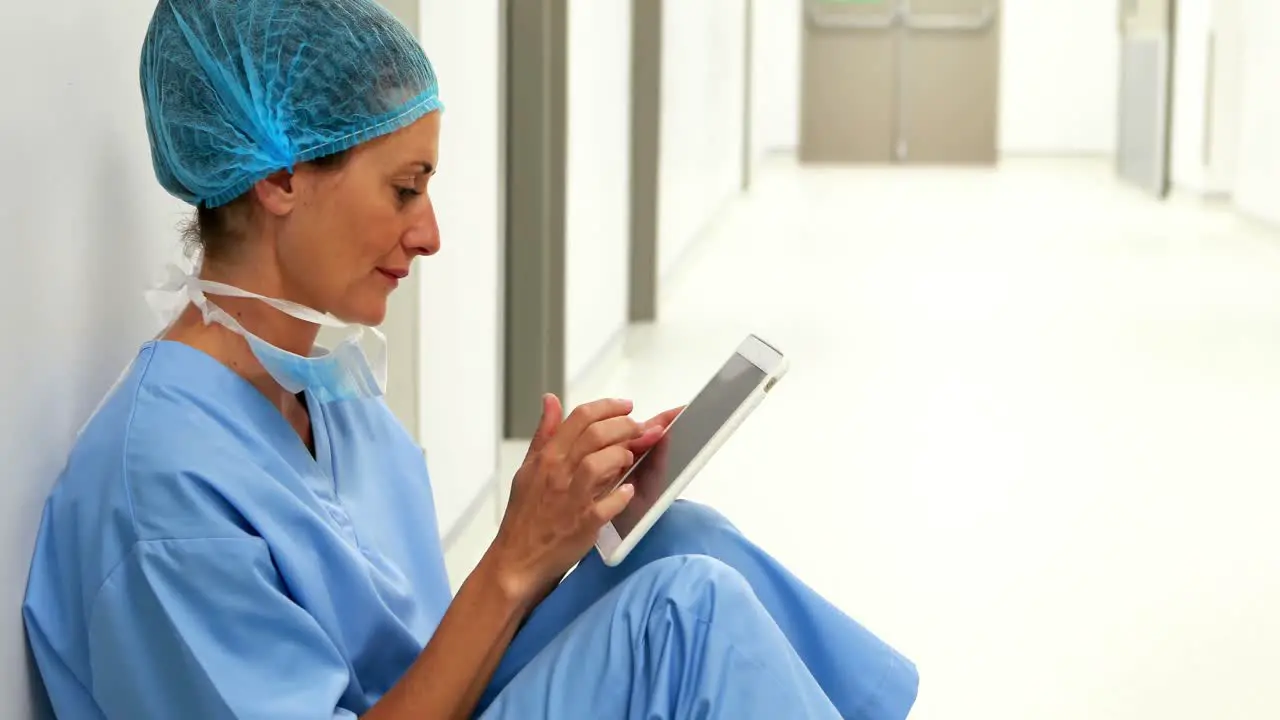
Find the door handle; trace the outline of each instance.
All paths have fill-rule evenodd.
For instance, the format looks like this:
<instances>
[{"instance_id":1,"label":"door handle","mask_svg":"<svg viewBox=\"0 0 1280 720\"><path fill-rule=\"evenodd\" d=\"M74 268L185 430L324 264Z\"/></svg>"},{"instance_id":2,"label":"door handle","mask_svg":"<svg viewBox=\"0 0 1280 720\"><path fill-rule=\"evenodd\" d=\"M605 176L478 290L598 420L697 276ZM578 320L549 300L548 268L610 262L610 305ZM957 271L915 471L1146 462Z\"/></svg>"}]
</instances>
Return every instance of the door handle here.
<instances>
[{"instance_id":1,"label":"door handle","mask_svg":"<svg viewBox=\"0 0 1280 720\"><path fill-rule=\"evenodd\" d=\"M927 14L923 15L909 14L905 17L906 27L912 30L931 31L974 32L988 29L994 22L997 13L993 6L989 5L976 14Z\"/></svg>"},{"instance_id":2,"label":"door handle","mask_svg":"<svg viewBox=\"0 0 1280 720\"><path fill-rule=\"evenodd\" d=\"M885 30L890 29L900 24L901 12L897 9L881 15L872 15L860 13L838 12L828 12L821 7L826 3L818 2L806 2L806 16L810 24L818 29L837 30L866 31Z\"/></svg>"}]
</instances>

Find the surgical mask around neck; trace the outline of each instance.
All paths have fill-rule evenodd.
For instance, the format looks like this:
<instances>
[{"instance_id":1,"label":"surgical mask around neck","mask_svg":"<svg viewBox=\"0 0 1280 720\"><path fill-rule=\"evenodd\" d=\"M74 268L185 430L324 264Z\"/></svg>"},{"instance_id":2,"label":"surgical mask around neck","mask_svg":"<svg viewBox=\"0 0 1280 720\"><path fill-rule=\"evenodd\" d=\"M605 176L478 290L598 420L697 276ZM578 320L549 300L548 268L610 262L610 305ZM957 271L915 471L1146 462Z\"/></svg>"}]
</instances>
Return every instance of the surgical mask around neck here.
<instances>
[{"instance_id":1,"label":"surgical mask around neck","mask_svg":"<svg viewBox=\"0 0 1280 720\"><path fill-rule=\"evenodd\" d=\"M217 323L245 338L258 361L279 385L290 393L306 392L322 403L381 396L385 392L387 373L386 339L377 329L343 322L331 316L298 304L255 294L229 285L200 279L195 272L186 273L174 266L170 270L170 278L149 297L152 307L161 315L166 326L172 323L188 302L200 310L206 324ZM208 296L248 298L257 300L301 321L341 331L342 338L330 348L315 347L310 356L304 357L278 347L249 332L232 316L210 300ZM165 295L187 301L166 306ZM367 354L361 340L370 349Z\"/></svg>"}]
</instances>

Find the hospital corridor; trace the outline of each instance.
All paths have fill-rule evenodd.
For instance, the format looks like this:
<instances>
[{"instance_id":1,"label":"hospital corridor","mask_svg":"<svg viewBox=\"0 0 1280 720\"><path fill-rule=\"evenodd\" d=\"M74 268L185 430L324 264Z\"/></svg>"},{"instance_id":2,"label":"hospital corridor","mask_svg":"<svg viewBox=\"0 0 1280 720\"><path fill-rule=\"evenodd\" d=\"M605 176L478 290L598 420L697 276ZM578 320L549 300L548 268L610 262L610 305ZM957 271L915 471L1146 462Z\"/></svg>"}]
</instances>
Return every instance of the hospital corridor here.
<instances>
[{"instance_id":1,"label":"hospital corridor","mask_svg":"<svg viewBox=\"0 0 1280 720\"><path fill-rule=\"evenodd\" d=\"M813 585L926 667L913 719L1268 718L1280 704L1272 677L1280 662L1275 509L1280 500L1273 440L1280 425L1280 249L1274 232L1199 200L1158 204L1113 180L1108 164L1090 160L1012 161L990 170L805 170L786 160L769 165L756 189L726 209L676 280L658 325L631 331L619 353L573 391L576 398L633 395L655 409L691 396L744 332L760 332L793 353L795 365L776 391L689 488L689 496L713 505ZM490 528L459 544L455 562L465 567ZM524 446L512 443L510 463L518 463Z\"/></svg>"},{"instance_id":2,"label":"hospital corridor","mask_svg":"<svg viewBox=\"0 0 1280 720\"><path fill-rule=\"evenodd\" d=\"M0 9L0 53L9 67L0 197L0 467L0 719L25 720L412 719L1274 720L1280 717L1280 21L1275 0L363 0L69 0Z\"/></svg>"}]
</instances>

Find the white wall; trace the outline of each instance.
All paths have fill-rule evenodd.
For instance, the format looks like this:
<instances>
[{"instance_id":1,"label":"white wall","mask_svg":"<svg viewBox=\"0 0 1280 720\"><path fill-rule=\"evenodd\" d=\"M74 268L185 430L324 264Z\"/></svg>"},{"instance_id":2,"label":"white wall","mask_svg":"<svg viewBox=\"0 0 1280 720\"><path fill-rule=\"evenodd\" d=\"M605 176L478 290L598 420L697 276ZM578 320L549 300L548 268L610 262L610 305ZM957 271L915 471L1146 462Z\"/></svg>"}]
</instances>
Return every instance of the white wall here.
<instances>
[{"instance_id":1,"label":"white wall","mask_svg":"<svg viewBox=\"0 0 1280 720\"><path fill-rule=\"evenodd\" d=\"M1044 0L1004 0L1001 73L1000 132L999 145L1002 152L1014 154L1113 154L1116 142L1119 45L1117 30L1118 0L1077 0L1073 2L1048 2Z\"/></svg>"},{"instance_id":2,"label":"white wall","mask_svg":"<svg viewBox=\"0 0 1280 720\"><path fill-rule=\"evenodd\" d=\"M155 0L68 1L7 6L0 27L0 60L9 67L37 67L39 71L6 74L6 106L37 110L4 114L0 148L9 169L0 179L0 219L4 256L0 263L0 336L7 339L0 381L0 455L6 467L0 499L0 700L5 717L28 718L40 704L32 697L20 611L33 539L44 499L80 426L142 343L158 329L141 296L160 267L177 249L175 226L186 207L165 195L153 177L137 80L139 50ZM498 423L498 37L497 0L460 3L432 0L423 19L427 48L440 70L447 104L441 175L433 185L448 249L424 264L423 421L444 527L448 527L493 473Z\"/></svg>"},{"instance_id":3,"label":"white wall","mask_svg":"<svg viewBox=\"0 0 1280 720\"><path fill-rule=\"evenodd\" d=\"M675 266L686 249L741 186L743 135L745 8L743 0L665 0L663 15L663 43L661 142L659 178L659 269L665 275Z\"/></svg>"},{"instance_id":4,"label":"white wall","mask_svg":"<svg viewBox=\"0 0 1280 720\"><path fill-rule=\"evenodd\" d=\"M1241 71L1242 93L1238 162L1234 195L1237 206L1246 214L1274 223L1280 223L1280 104L1280 18L1280 4L1272 0L1241 0L1242 41Z\"/></svg>"},{"instance_id":5,"label":"white wall","mask_svg":"<svg viewBox=\"0 0 1280 720\"><path fill-rule=\"evenodd\" d=\"M20 606L42 504L82 423L144 342L158 330L142 294L178 246L175 225L183 206L165 195L153 176L137 77L140 50L154 0L67 0L57 3L7 4L0 25L0 62L12 70L5 73L5 107L15 109L0 116L0 153L7 167L0 180L0 336L4 338L0 374L0 454L6 471L0 482L0 703L5 718L30 718L32 707Z\"/></svg>"},{"instance_id":6,"label":"white wall","mask_svg":"<svg viewBox=\"0 0 1280 720\"><path fill-rule=\"evenodd\" d=\"M631 54L631 0L570 0L568 7L568 78L566 208L566 374L571 382L581 375L627 324L629 257Z\"/></svg>"},{"instance_id":7,"label":"white wall","mask_svg":"<svg viewBox=\"0 0 1280 720\"><path fill-rule=\"evenodd\" d=\"M500 365L499 315L502 284L499 270L502 212L500 137L499 0L420 0L420 38L438 73L444 105L439 172L432 182L431 193L441 227L444 248L438 256L418 262L416 271L421 273L420 404L422 441L427 452L442 531L448 533L494 477L499 439Z\"/></svg>"},{"instance_id":8,"label":"white wall","mask_svg":"<svg viewBox=\"0 0 1280 720\"><path fill-rule=\"evenodd\" d=\"M1184 2L1179 5L1174 87L1172 166L1175 184L1188 191L1230 196L1236 179L1242 116L1243 67L1242 6L1247 0L1206 0L1202 2Z\"/></svg>"},{"instance_id":9,"label":"white wall","mask_svg":"<svg viewBox=\"0 0 1280 720\"><path fill-rule=\"evenodd\" d=\"M799 125L802 23L802 0L754 0L752 17L752 157L756 159L770 152L794 150L798 146Z\"/></svg>"},{"instance_id":10,"label":"white wall","mask_svg":"<svg viewBox=\"0 0 1280 720\"><path fill-rule=\"evenodd\" d=\"M1203 192L1206 186L1206 170L1205 155L1207 119L1206 110L1208 100L1209 38L1212 27L1212 0L1202 0L1197 2L1180 2L1178 10L1174 68L1174 94L1172 112L1171 168L1174 185L1193 192Z\"/></svg>"},{"instance_id":11,"label":"white wall","mask_svg":"<svg viewBox=\"0 0 1280 720\"><path fill-rule=\"evenodd\" d=\"M1205 190L1220 195L1229 195L1233 192L1237 170L1241 125L1242 81L1242 41L1241 6L1244 0L1211 0L1211 21L1215 47L1212 74L1212 113L1210 119L1210 156L1205 175Z\"/></svg>"}]
</instances>

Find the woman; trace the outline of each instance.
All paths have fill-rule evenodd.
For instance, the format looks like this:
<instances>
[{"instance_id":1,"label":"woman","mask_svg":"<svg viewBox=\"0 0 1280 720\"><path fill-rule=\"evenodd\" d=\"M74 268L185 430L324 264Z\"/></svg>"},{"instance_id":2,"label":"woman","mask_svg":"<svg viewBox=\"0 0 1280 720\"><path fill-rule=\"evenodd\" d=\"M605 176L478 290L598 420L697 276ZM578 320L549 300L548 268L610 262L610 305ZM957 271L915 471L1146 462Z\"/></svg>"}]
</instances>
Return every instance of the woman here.
<instances>
[{"instance_id":1,"label":"woman","mask_svg":"<svg viewBox=\"0 0 1280 720\"><path fill-rule=\"evenodd\" d=\"M455 598L450 596L423 456L380 399L384 370L379 325L389 296L417 257L435 254L441 245L428 187L437 166L441 108L433 69L410 33L370 0L160 0L144 44L141 77L156 176L167 190L198 208L190 240L199 245L199 267L166 287L177 308L162 338L148 343L82 433L46 506L23 611L35 657L60 718L487 718L904 717L915 699L917 676L912 665L807 588L710 510L684 503L672 508L622 568L605 568L590 550L596 531L628 503L630 490L609 488L638 455L656 443L674 412L637 424L624 400L595 401L563 417L558 400L550 396L497 537ZM342 335L327 352L314 349L322 325Z\"/></svg>"}]
</instances>

